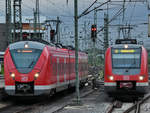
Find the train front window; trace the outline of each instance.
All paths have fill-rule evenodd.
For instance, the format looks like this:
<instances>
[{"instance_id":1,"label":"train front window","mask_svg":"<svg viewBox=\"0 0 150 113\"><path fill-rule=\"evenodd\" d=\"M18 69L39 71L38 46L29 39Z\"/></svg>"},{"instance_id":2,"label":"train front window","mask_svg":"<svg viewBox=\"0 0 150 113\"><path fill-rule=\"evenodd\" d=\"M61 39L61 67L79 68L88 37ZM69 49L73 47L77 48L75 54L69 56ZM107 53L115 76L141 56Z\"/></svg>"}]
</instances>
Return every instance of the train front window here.
<instances>
[{"instance_id":1,"label":"train front window","mask_svg":"<svg viewBox=\"0 0 150 113\"><path fill-rule=\"evenodd\" d=\"M33 49L27 50L19 49L17 50L12 50L10 51L11 53L12 58L15 65L18 70L22 70L23 68L23 70L27 69L31 70L34 66L39 58L41 54L42 50L37 49Z\"/></svg>"},{"instance_id":2,"label":"train front window","mask_svg":"<svg viewBox=\"0 0 150 113\"><path fill-rule=\"evenodd\" d=\"M135 68L133 69L137 68L136 69L140 68L141 62L141 58L140 51L141 53L140 49L133 49L127 50L115 49L115 50L113 49L114 52L112 52L112 67L114 68L118 68L116 69L121 68L130 69Z\"/></svg>"}]
</instances>

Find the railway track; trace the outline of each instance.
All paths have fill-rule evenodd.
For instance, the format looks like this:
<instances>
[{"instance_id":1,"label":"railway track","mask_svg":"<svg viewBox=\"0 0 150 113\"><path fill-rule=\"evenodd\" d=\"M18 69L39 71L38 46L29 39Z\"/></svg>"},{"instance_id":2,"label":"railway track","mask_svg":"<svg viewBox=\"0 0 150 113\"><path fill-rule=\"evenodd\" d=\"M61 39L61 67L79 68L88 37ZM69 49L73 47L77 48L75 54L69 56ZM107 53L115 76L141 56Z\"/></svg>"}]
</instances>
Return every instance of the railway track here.
<instances>
[{"instance_id":1,"label":"railway track","mask_svg":"<svg viewBox=\"0 0 150 113\"><path fill-rule=\"evenodd\" d=\"M21 113L30 112L30 111L38 109L40 106L49 105L51 107L56 106L57 104L57 100L59 104L59 101L63 100L64 101L62 105L53 110L53 112L51 113L55 113L59 111L70 104L70 103L66 103L66 101L62 99L65 98L66 98L67 101L70 100L70 102L73 100L72 97L75 97L75 93L72 94L72 91L71 94L67 94L67 96L64 96L64 94L56 94L56 97L55 95L49 99L47 99L47 98L39 102L27 105L21 104L19 105L18 103L16 104L13 103L1 108L0 109L0 113ZM85 91L84 88L80 91L82 92L81 94L81 98L85 97L94 92L94 90L90 90L89 92L89 90Z\"/></svg>"},{"instance_id":2,"label":"railway track","mask_svg":"<svg viewBox=\"0 0 150 113\"><path fill-rule=\"evenodd\" d=\"M51 113L56 113L60 111L66 107L70 105L72 105L72 103L69 103L56 110ZM81 95L81 99L82 98L86 97L94 92L94 90L90 90L92 91L85 92L85 93ZM75 104L76 106L76 103ZM79 103L79 105L80 105L80 104Z\"/></svg>"},{"instance_id":3,"label":"railway track","mask_svg":"<svg viewBox=\"0 0 150 113\"><path fill-rule=\"evenodd\" d=\"M142 111L140 109L142 104L149 99L150 99L150 93L148 94L143 98L141 100L126 104L128 103L125 104L127 105L124 105L125 103L118 101L117 100L112 102L112 105L111 103L107 111L105 112L108 113L132 113L130 112L134 111L134 113L142 113ZM123 105L126 106L126 110L125 107L123 110ZM117 111L116 109L117 107Z\"/></svg>"}]
</instances>

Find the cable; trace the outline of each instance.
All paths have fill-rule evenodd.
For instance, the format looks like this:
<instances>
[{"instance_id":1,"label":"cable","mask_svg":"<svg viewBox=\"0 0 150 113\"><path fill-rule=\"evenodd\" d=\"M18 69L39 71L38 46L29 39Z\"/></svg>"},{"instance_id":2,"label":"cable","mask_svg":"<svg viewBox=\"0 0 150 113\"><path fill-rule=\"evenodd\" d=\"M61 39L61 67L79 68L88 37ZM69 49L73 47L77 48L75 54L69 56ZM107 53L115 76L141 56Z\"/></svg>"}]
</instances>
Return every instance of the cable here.
<instances>
[{"instance_id":1,"label":"cable","mask_svg":"<svg viewBox=\"0 0 150 113\"><path fill-rule=\"evenodd\" d=\"M131 23L131 19L132 21L133 15L135 10L136 2L135 2L131 15L129 21L129 26Z\"/></svg>"},{"instance_id":2,"label":"cable","mask_svg":"<svg viewBox=\"0 0 150 113\"><path fill-rule=\"evenodd\" d=\"M85 11L78 16L78 19L81 18L81 17L86 15L93 11L106 4L111 0L109 0L96 7L95 8L85 12Z\"/></svg>"},{"instance_id":3,"label":"cable","mask_svg":"<svg viewBox=\"0 0 150 113\"><path fill-rule=\"evenodd\" d=\"M84 10L86 11L82 11L84 12L80 14L82 15L83 14L84 15L94 4L98 1L96 0L86 9Z\"/></svg>"}]
</instances>

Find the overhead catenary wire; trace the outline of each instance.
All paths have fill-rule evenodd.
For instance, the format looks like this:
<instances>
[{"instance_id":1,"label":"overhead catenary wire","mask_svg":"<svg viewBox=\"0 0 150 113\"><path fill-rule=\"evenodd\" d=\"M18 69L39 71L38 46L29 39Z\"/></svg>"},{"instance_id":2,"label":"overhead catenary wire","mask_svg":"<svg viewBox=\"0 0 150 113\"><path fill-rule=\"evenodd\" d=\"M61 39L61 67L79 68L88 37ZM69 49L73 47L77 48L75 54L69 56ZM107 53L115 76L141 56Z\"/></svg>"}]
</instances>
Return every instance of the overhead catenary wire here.
<instances>
[{"instance_id":1,"label":"overhead catenary wire","mask_svg":"<svg viewBox=\"0 0 150 113\"><path fill-rule=\"evenodd\" d=\"M112 17L113 18L109 20L108 24L112 22L114 20L119 16L120 16L125 9L121 8L120 8L118 12ZM103 26L98 32L97 30L97 34L105 29L104 28Z\"/></svg>"},{"instance_id":2,"label":"overhead catenary wire","mask_svg":"<svg viewBox=\"0 0 150 113\"><path fill-rule=\"evenodd\" d=\"M47 5L49 7L55 7L55 9L58 10L58 7L56 7L58 5L54 3L56 2L52 0L46 0L49 1L48 4L45 4L44 2L43 6L40 7L45 7ZM70 20L71 20L74 18L73 17L72 13L67 12L67 14L64 14L66 13L59 15L63 18L69 18L70 23L71 21ZM51 15L51 14L44 11L43 10L42 8L41 13L43 16L47 16L47 14L50 18L51 17L55 15ZM26 10L28 7L28 10L30 6L31 12L33 10L32 5L26 3L24 7L26 7ZM134 22L133 19L133 15L130 19L130 23L133 22ZM93 10L88 9L87 13L84 14L88 14L91 12L88 12L94 10L92 9ZM34 0L30 0L30 1L34 3ZM25 10L24 13L29 14L31 13L27 13ZM68 22L68 21L67 19L67 24ZM60 10L62 9L61 7ZM74 22L72 21L72 23L71 24ZM40 0L42 1L44 0ZM96 1L98 0L94 0ZM94 3L93 1L92 3ZM91 6L90 8L92 8ZM69 11L71 11L70 9ZM135 21L137 21L136 19ZM50 2L52 3L49 3Z\"/></svg>"},{"instance_id":3,"label":"overhead catenary wire","mask_svg":"<svg viewBox=\"0 0 150 113\"><path fill-rule=\"evenodd\" d=\"M135 2L131 15L129 21L129 25L130 25L134 14L136 3L137 2Z\"/></svg>"},{"instance_id":4,"label":"overhead catenary wire","mask_svg":"<svg viewBox=\"0 0 150 113\"><path fill-rule=\"evenodd\" d=\"M98 0L95 0L86 10L85 8L85 12L84 10L82 14L81 12L81 15L86 13L97 1Z\"/></svg>"},{"instance_id":5,"label":"overhead catenary wire","mask_svg":"<svg viewBox=\"0 0 150 113\"><path fill-rule=\"evenodd\" d=\"M85 12L81 13L78 17L78 19L81 18L81 17L86 15L95 10L108 3L110 0L107 1L94 8L88 11L88 10Z\"/></svg>"}]
</instances>

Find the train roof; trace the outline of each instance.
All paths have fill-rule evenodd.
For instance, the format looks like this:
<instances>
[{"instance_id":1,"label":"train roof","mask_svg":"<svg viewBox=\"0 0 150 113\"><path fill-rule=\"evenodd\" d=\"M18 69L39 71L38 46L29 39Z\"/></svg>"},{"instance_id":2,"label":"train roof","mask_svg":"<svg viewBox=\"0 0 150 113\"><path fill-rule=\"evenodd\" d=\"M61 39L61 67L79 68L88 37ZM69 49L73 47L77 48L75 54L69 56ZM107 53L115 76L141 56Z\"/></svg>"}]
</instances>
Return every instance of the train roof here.
<instances>
[{"instance_id":1,"label":"train roof","mask_svg":"<svg viewBox=\"0 0 150 113\"><path fill-rule=\"evenodd\" d=\"M142 47L142 45L132 44L116 44L118 45L113 45L110 47L115 48L124 48L125 45L128 45L129 48L138 48Z\"/></svg>"},{"instance_id":2,"label":"train roof","mask_svg":"<svg viewBox=\"0 0 150 113\"><path fill-rule=\"evenodd\" d=\"M9 48L10 50L15 49L24 49L27 44L28 47L26 48L31 48L43 50L43 49L46 45L38 42L32 41L20 41L9 45Z\"/></svg>"},{"instance_id":3,"label":"train roof","mask_svg":"<svg viewBox=\"0 0 150 113\"><path fill-rule=\"evenodd\" d=\"M66 51L73 50L73 51L75 50L70 47L70 46L65 48L54 46L56 45L52 45L48 44L49 45L45 44L35 41L18 41L20 42L16 42L9 45L9 50L20 49L28 48L37 49L43 50L45 46L46 48L46 46L58 48L57 50L60 49L60 50L64 49L68 50ZM82 55L86 54L86 53L79 51L79 54ZM29 47L24 47L27 45Z\"/></svg>"}]
</instances>

